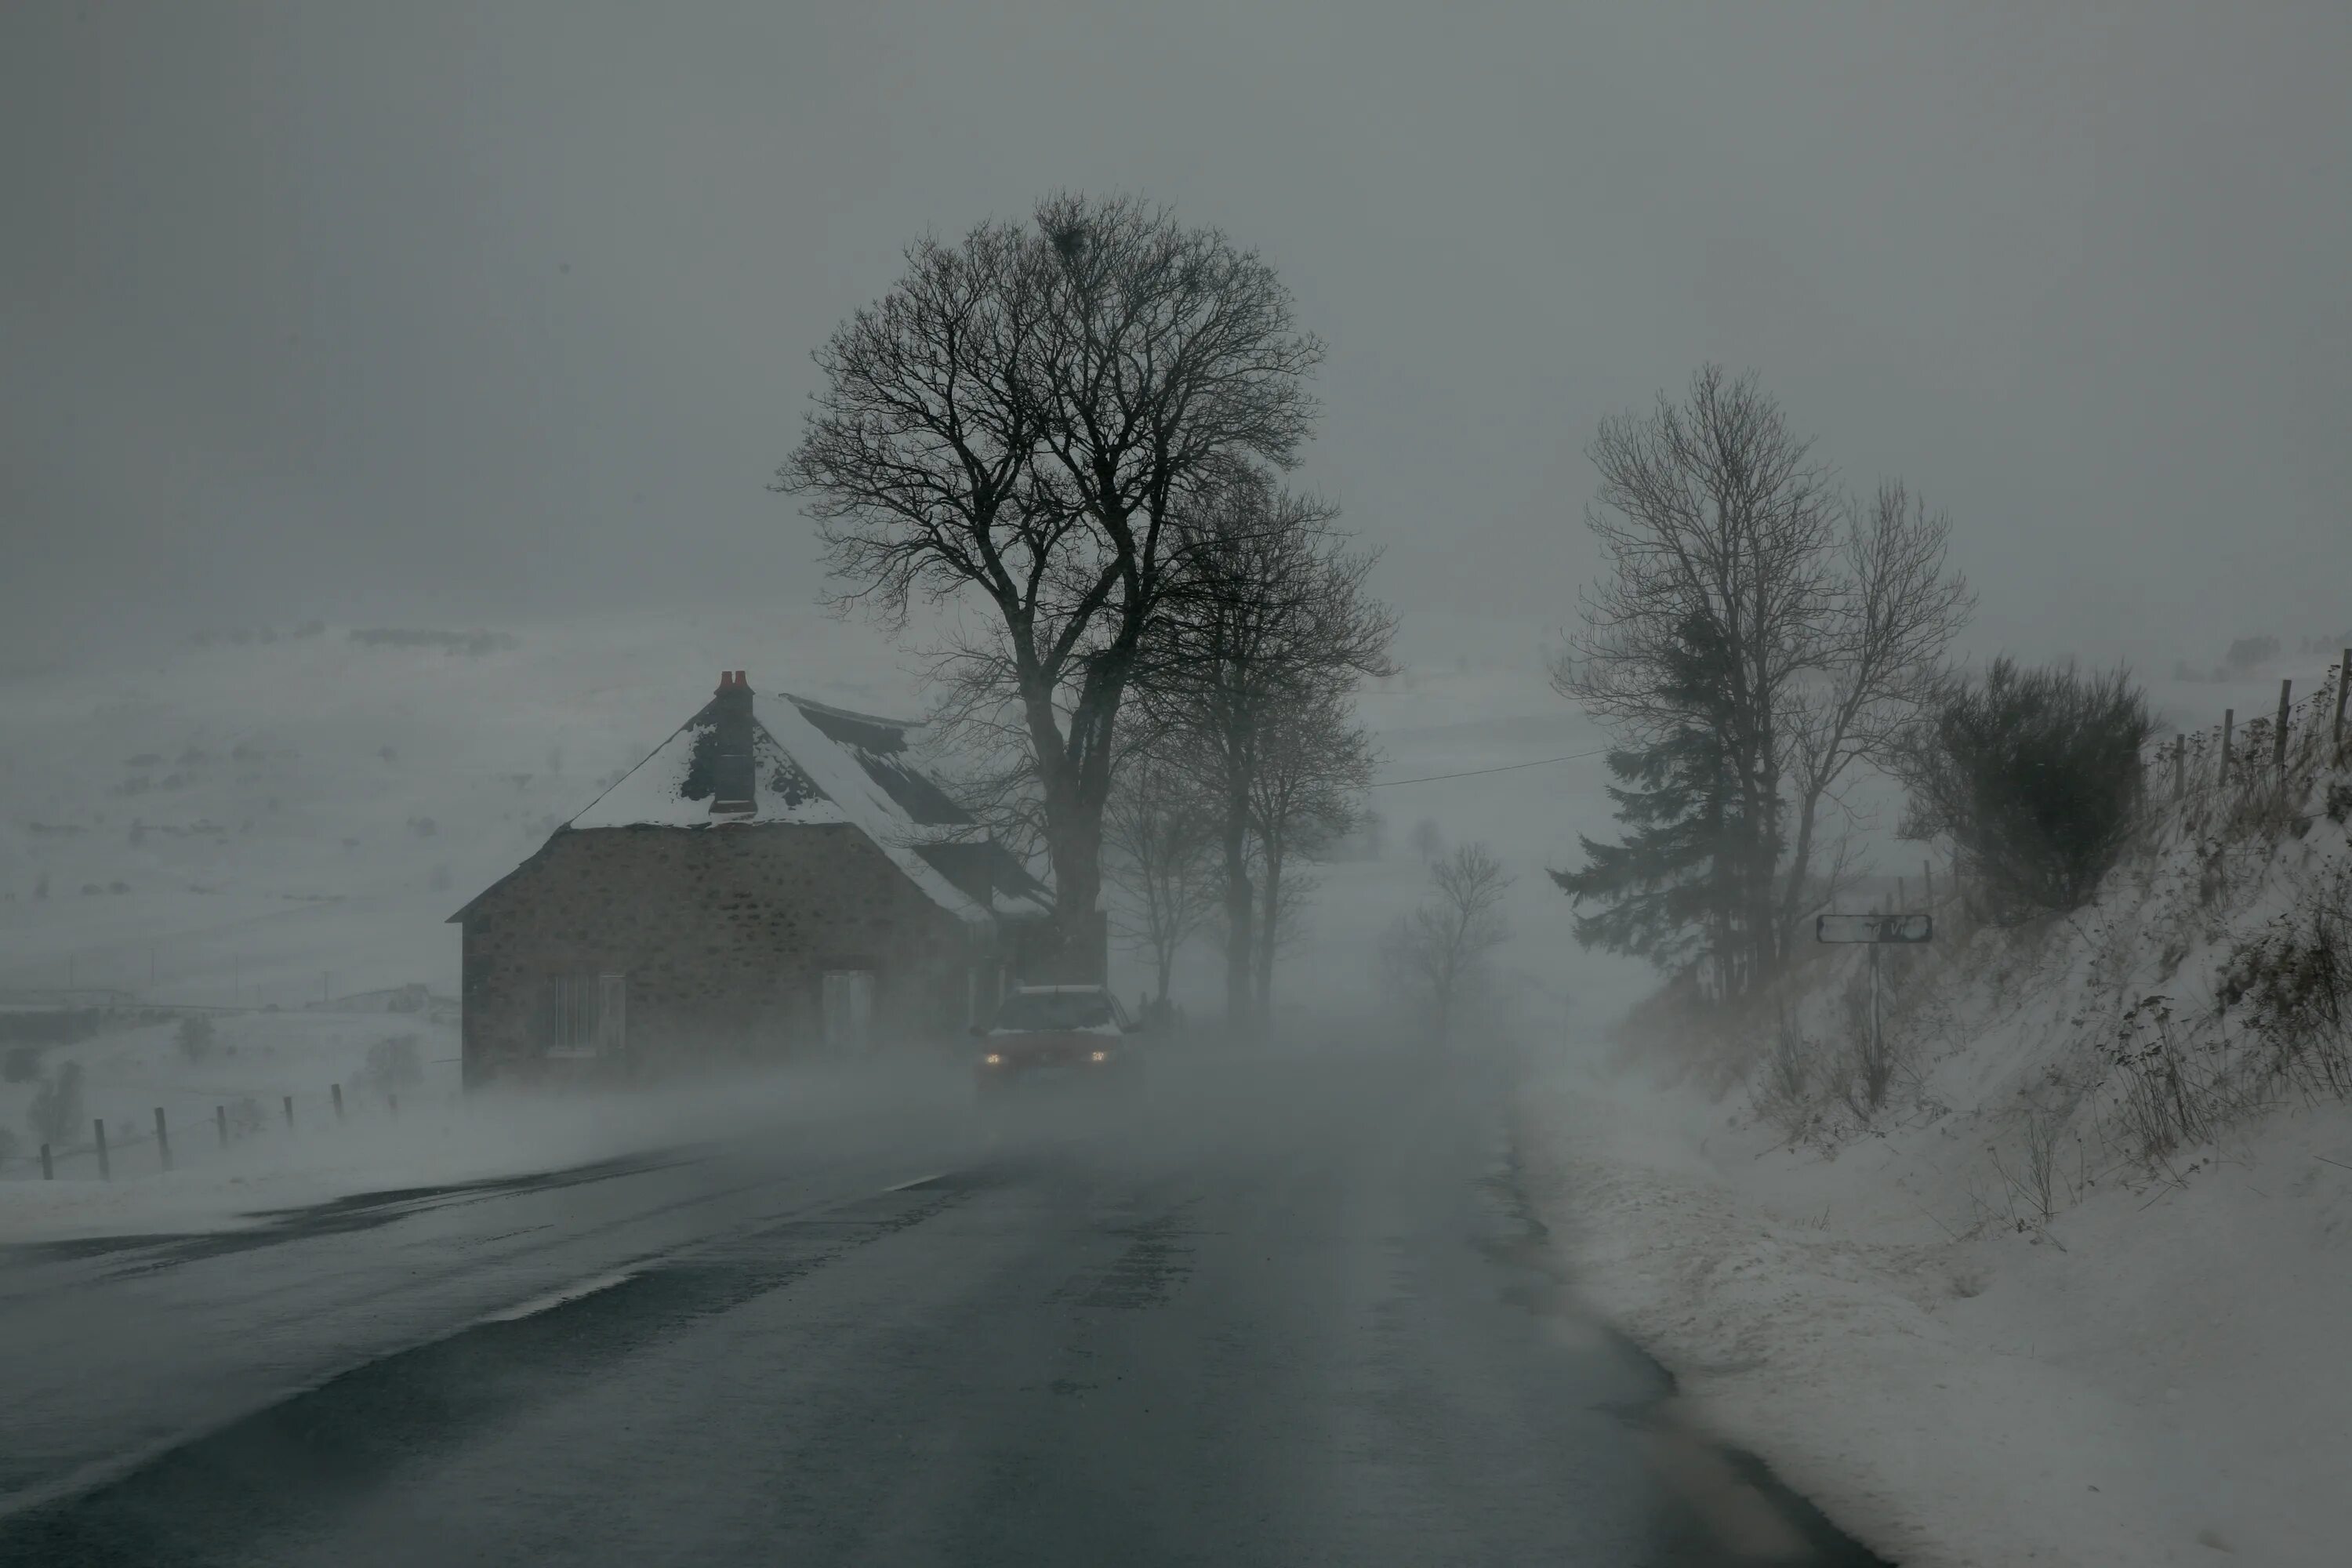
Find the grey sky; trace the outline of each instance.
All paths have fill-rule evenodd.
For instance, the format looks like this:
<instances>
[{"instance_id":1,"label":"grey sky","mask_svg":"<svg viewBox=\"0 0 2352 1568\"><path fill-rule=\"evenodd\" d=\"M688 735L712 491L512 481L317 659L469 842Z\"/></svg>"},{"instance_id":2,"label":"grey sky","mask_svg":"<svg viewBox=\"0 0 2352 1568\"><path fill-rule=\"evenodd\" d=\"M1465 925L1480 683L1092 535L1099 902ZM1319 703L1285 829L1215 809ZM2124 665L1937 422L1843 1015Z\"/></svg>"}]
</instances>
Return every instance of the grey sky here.
<instances>
[{"instance_id":1,"label":"grey sky","mask_svg":"<svg viewBox=\"0 0 2352 1568\"><path fill-rule=\"evenodd\" d=\"M1384 588L1405 605L1560 616L1585 569L1583 446L1601 414L1681 383L1702 357L1755 368L1859 483L1895 471L1958 516L1963 563L1984 588L1979 647L2209 660L2233 632L2328 633L2352 623L2351 6L2255 4L1374 6L1286 4L387 5L9 4L0 17L0 523L8 534L0 648L15 658L124 627L389 616L467 624L716 596L805 601L816 591L806 527L762 484L794 437L814 346L845 310L887 288L907 237L1020 210L1055 186L1146 192L1267 252L1329 343L1324 431L1307 470L1390 555Z\"/></svg>"}]
</instances>

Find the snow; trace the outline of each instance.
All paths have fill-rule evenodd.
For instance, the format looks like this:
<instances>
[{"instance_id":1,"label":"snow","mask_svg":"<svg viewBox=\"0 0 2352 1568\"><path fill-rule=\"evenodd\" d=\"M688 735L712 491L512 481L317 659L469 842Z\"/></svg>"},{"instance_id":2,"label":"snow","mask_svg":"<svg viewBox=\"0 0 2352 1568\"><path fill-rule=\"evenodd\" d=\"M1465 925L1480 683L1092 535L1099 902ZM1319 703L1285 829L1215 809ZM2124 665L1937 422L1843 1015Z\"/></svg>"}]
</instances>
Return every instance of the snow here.
<instances>
[{"instance_id":1,"label":"snow","mask_svg":"<svg viewBox=\"0 0 2352 1568\"><path fill-rule=\"evenodd\" d=\"M2266 1133L2255 1159L2146 1210L2147 1196L2117 1189L2067 1215L2045 1240L2012 1232L1919 1241L1921 1209L1954 1206L1960 1194L1935 1188L1927 1158L1877 1147L1839 1159L1833 1182L1725 1128L1721 1108L1562 1068L1529 1089L1520 1110L1531 1186L1590 1302L1667 1364L1698 1419L1763 1457L1787 1482L1875 1549L1907 1566L2200 1563L2220 1545L2245 1561L2286 1565L2340 1563L2352 1510L2342 1486L2352 1437L2352 1365L2342 1352L2343 1324L2352 1321L2352 1174L2312 1157L2331 1150L2352 1164L2352 1116L2338 1109L2294 1117Z\"/></svg>"},{"instance_id":2,"label":"snow","mask_svg":"<svg viewBox=\"0 0 2352 1568\"><path fill-rule=\"evenodd\" d=\"M856 752L818 731L790 695L754 693L755 810L714 818L707 802L683 795L697 731L691 721L568 824L574 830L646 826L712 830L740 825L846 823L866 834L936 903L969 921L985 921L992 912L964 894L917 853L917 845L934 840L876 780ZM1000 896L993 900L995 914L1041 913L1034 900ZM814 787L815 795L779 792L776 779L794 773Z\"/></svg>"},{"instance_id":3,"label":"snow","mask_svg":"<svg viewBox=\"0 0 2352 1568\"><path fill-rule=\"evenodd\" d=\"M1486 837L1514 870L1511 964L1549 1037L1580 1040L1530 1083L1518 1109L1528 1179L1591 1300L1675 1369L1696 1414L1769 1460L1790 1484L1905 1563L2340 1563L2351 1295L2352 1129L2339 1106L2282 1112L2179 1160L2187 1184L2119 1183L2096 1158L2054 1221L2017 1231L1985 1145L2013 1150L2018 1089L2079 1062L2073 1016L2144 980L2193 892L2193 867L2159 867L2155 893L2089 916L2067 943L1979 973L1922 1011L1925 1096L1949 1112L1818 1151L1780 1148L1737 1090L1725 1100L1594 1074L1572 1020L1606 1018L1648 984L1638 966L1575 952L1568 904L1541 873L1611 826L1598 760L1382 790L1386 854L1307 868L1319 886L1276 994L1286 1019L1381 1024L1377 936L1426 883L1409 835L1427 816L1449 845ZM118 986L160 1003L236 1005L220 1027L242 1041L233 1080L176 1063L165 1032L82 1043L92 1112L142 1128L166 1103L180 1168L155 1174L149 1144L123 1150L110 1186L78 1163L45 1185L21 1149L0 1178L0 1238L194 1227L352 1192L490 1176L725 1132L739 1110L725 1100L466 1100L437 1079L387 1110L358 1095L338 1126L322 1095L408 1019L300 1013L306 1002L414 982L454 993L458 948L446 916L570 821L667 819L686 759L651 765L719 667L772 670L853 711L919 707L879 640L813 610L802 616L635 616L517 628L516 645L473 658L321 639L187 651L153 665L0 681L0 987ZM1606 739L1551 691L1541 661L1549 628L1481 616L1414 615L1402 628L1404 672L1362 695L1391 780L1596 750ZM849 818L887 800L817 767L865 770L779 700L755 699L761 721ZM2222 931L2189 933L2182 973L2208 973L2219 948L2278 906L2276 868L2252 868ZM2261 679L2242 687L2158 686L2188 723L2265 710ZM253 1093L273 1118L268 1131L218 1157L209 1111L226 1089ZM1203 942L1181 961L1178 996L1213 1011L1217 958ZM23 1138L26 1086L0 1086L0 1117ZM303 1096L291 1139L276 1112L283 1092Z\"/></svg>"},{"instance_id":4,"label":"snow","mask_svg":"<svg viewBox=\"0 0 2352 1568\"><path fill-rule=\"evenodd\" d=\"M1532 1073L1517 1103L1518 1143L1534 1194L1580 1289L1676 1374L1695 1415L1759 1455L1848 1530L1906 1565L2247 1562L2296 1568L2344 1563L2352 1517L2352 1105L2296 1098L2236 1116L2212 1142L2175 1150L2151 1168L2117 1140L2117 1075L2101 1050L2138 998L2171 995L2192 1058L2240 1047L2247 1026L2216 1012L2212 979L2231 949L2352 864L2346 830L2320 818L2303 835L2226 842L2192 831L2110 877L2098 906L2035 930L1967 933L1920 952L1894 1013L1909 1074L1872 1127L1764 1116L1752 1082L1725 1094L1705 1090L1706 1053L1669 1089L1637 1070L1603 1071L1594 1042L1559 1048ZM2063 1131L2051 1217L2015 1184L2024 1128L2054 1118ZM1793 1002L1801 1029L1824 1032L1859 950L1821 959Z\"/></svg>"},{"instance_id":5,"label":"snow","mask_svg":"<svg viewBox=\"0 0 2352 1568\"><path fill-rule=\"evenodd\" d=\"M324 1098L324 1060L311 1064L313 1089L299 1098L296 1127L287 1129L273 1098L263 1127L220 1150L208 1112L173 1128L174 1169L160 1172L152 1141L117 1149L112 1181L100 1180L92 1159L77 1156L49 1182L18 1161L0 1182L0 1243L19 1244L89 1237L208 1232L263 1223L277 1214L350 1196L461 1185L714 1144L854 1117L878 1121L965 1101L968 1080L921 1064L867 1064L853 1068L811 1067L611 1091L457 1090L453 1069L400 1095L396 1115L380 1094L346 1090L346 1118L337 1121ZM143 1080L120 1067L110 1082L142 1104L171 1077L163 1063L150 1061ZM142 1042L119 1035L83 1044L103 1052L135 1052Z\"/></svg>"}]
</instances>

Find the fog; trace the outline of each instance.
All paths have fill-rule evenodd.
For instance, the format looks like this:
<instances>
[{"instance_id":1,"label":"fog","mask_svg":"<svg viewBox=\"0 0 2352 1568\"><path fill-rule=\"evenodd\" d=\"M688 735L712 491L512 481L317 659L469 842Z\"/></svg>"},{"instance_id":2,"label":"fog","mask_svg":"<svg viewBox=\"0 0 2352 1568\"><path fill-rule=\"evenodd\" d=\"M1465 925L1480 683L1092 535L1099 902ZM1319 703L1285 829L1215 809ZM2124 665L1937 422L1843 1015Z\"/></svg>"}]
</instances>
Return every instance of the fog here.
<instances>
[{"instance_id":1,"label":"fog","mask_svg":"<svg viewBox=\"0 0 2352 1568\"><path fill-rule=\"evenodd\" d=\"M2352 1132L2348 810L2352 457L2352 9L2341 0L1507 4L397 0L0 4L0 1558L11 1562L2014 1562L2340 1561ZM1169 477L1185 563L1103 579L1161 619L1003 661L1116 771L1008 725L1013 763L901 721L953 710L921 648L989 606L918 605L916 634L829 611L815 509L987 488L915 436L938 489L871 479L893 392L803 440L829 334L899 282L908 248L1070 196L1139 199L1263 257L1218 285L1322 342L1297 474L1343 529L1211 461ZM1555 662L1592 597L1650 538L1606 557L1587 520L1654 447L1595 436L1706 367L1749 374L1839 481L1789 554L1620 599L1629 634ZM1280 323L1169 402L1249 463L1287 458L1297 342ZM1124 521L1080 374L1018 411L1030 480L1109 535ZM1099 207L1018 254L1061 313L1131 229ZM1314 642L1232 722L1195 668L1232 672L1234 624ZM1175 837L1180 941L1143 932L1151 836ZM1981 712L1943 681L2007 654L2038 668ZM1076 976L1048 1025L998 1017L1005 986ZM1136 647L1150 656L1115 717L1081 694ZM971 810L996 766L1031 812ZM2110 691L2038 667L2135 670Z\"/></svg>"},{"instance_id":2,"label":"fog","mask_svg":"<svg viewBox=\"0 0 2352 1568\"><path fill-rule=\"evenodd\" d=\"M2283 565L2342 545L2352 473L2352 305L2345 296L2352 20L2340 5L1693 6L906 5L120 6L26 0L1 18L0 512L8 538L0 637L18 670L263 620L494 626L651 609L806 605L818 590L809 529L763 484L794 439L814 346L843 314L885 289L909 237L1020 213L1053 189L1142 192L1267 254L1330 349L1307 475L1388 555L1379 585L1407 612L1508 612L1536 638L1563 619L1592 557L1577 519L1593 484L1582 450L1600 416L1678 384L1701 359L1753 368L1858 482L1897 473L1957 517L1959 563L1984 590L1974 647L2169 664L2254 631L2325 637L2352 620L2336 584Z\"/></svg>"}]
</instances>

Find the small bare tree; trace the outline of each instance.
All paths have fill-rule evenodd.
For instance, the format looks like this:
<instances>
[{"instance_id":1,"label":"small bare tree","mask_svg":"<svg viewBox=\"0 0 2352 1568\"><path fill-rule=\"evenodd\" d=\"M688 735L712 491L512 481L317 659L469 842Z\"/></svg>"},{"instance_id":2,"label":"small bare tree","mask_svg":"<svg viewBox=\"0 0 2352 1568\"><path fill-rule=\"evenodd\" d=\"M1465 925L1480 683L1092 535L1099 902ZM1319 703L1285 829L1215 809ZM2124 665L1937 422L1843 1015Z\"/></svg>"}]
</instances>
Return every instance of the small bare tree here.
<instances>
[{"instance_id":1,"label":"small bare tree","mask_svg":"<svg viewBox=\"0 0 2352 1568\"><path fill-rule=\"evenodd\" d=\"M1217 904L1215 814L1188 773L1149 748L1129 758L1116 775L1104 822L1107 868L1112 879L1127 895L1118 923L1131 950L1150 960L1155 976L1154 1009L1166 1007L1176 953L1199 931Z\"/></svg>"},{"instance_id":2,"label":"small bare tree","mask_svg":"<svg viewBox=\"0 0 2352 1568\"><path fill-rule=\"evenodd\" d=\"M1377 760L1372 742L1342 692L1328 689L1301 692L1294 701L1268 706L1249 796L1250 820L1259 847L1255 1004L1261 1026L1270 1021L1274 973L1286 915L1294 925L1311 884L1287 871L1296 859L1312 859L1355 829Z\"/></svg>"},{"instance_id":3,"label":"small bare tree","mask_svg":"<svg viewBox=\"0 0 2352 1568\"><path fill-rule=\"evenodd\" d=\"M1239 1032L1263 1009L1259 985L1267 950L1255 932L1261 907L1272 908L1278 892L1252 884L1252 834L1264 835L1263 773L1279 752L1287 781L1273 799L1280 842L1260 845L1259 860L1278 878L1289 824L1301 818L1291 807L1327 787L1312 781L1346 759L1330 746L1349 727L1329 718L1357 679L1387 674L1395 616L1365 587L1375 556L1350 549L1325 502L1283 491L1261 477L1244 474L1189 519L1183 569L1139 679L1150 721L1178 736L1219 816L1228 1026Z\"/></svg>"},{"instance_id":4,"label":"small bare tree","mask_svg":"<svg viewBox=\"0 0 2352 1568\"><path fill-rule=\"evenodd\" d=\"M1450 1046L1455 1022L1473 987L1484 979L1490 956L1509 938L1502 904L1513 879L1482 841L1461 846L1431 866L1432 894L1411 915L1399 918L1383 938L1381 955L1386 978L1428 1012L1434 1044Z\"/></svg>"}]
</instances>

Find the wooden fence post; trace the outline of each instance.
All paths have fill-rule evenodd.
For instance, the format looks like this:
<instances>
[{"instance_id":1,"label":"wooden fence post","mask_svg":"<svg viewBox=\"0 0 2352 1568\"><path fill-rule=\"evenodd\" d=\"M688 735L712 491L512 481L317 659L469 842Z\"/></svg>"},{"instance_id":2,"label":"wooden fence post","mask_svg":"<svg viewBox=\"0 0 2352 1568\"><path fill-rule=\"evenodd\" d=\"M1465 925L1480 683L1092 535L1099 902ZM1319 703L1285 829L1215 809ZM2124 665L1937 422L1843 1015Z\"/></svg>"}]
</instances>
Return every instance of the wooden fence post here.
<instances>
[{"instance_id":1,"label":"wooden fence post","mask_svg":"<svg viewBox=\"0 0 2352 1568\"><path fill-rule=\"evenodd\" d=\"M339 1123L344 1120L344 1110L341 1088L339 1082L331 1085L331 1098L335 1117Z\"/></svg>"},{"instance_id":2,"label":"wooden fence post","mask_svg":"<svg viewBox=\"0 0 2352 1568\"><path fill-rule=\"evenodd\" d=\"M94 1135L97 1153L102 1180L110 1181L110 1168L105 1126L103 1117L94 1118Z\"/></svg>"},{"instance_id":3,"label":"wooden fence post","mask_svg":"<svg viewBox=\"0 0 2352 1568\"><path fill-rule=\"evenodd\" d=\"M2337 747L2341 746L2347 710L2347 692L2352 692L2352 647L2346 647L2339 667L2331 742Z\"/></svg>"},{"instance_id":4,"label":"wooden fence post","mask_svg":"<svg viewBox=\"0 0 2352 1568\"><path fill-rule=\"evenodd\" d=\"M164 1109L159 1106L153 1109L153 1115L161 1169L165 1172L172 1171L173 1164Z\"/></svg>"},{"instance_id":5,"label":"wooden fence post","mask_svg":"<svg viewBox=\"0 0 2352 1568\"><path fill-rule=\"evenodd\" d=\"M2234 730L2234 709L2225 709L2218 778L2218 783L2225 787L2229 781Z\"/></svg>"},{"instance_id":6,"label":"wooden fence post","mask_svg":"<svg viewBox=\"0 0 2352 1568\"><path fill-rule=\"evenodd\" d=\"M2288 730L2290 721L2292 679L2282 679L2275 734L2273 738L2273 769L2283 779L2285 773Z\"/></svg>"},{"instance_id":7,"label":"wooden fence post","mask_svg":"<svg viewBox=\"0 0 2352 1568\"><path fill-rule=\"evenodd\" d=\"M286 1126L290 1131L294 1124L294 1107L293 1097L289 1094L283 1097L282 1105Z\"/></svg>"},{"instance_id":8,"label":"wooden fence post","mask_svg":"<svg viewBox=\"0 0 2352 1568\"><path fill-rule=\"evenodd\" d=\"M45 1142L40 1145L40 1157L43 1181L50 1181L54 1179L54 1170L51 1145Z\"/></svg>"},{"instance_id":9,"label":"wooden fence post","mask_svg":"<svg viewBox=\"0 0 2352 1568\"><path fill-rule=\"evenodd\" d=\"M2185 795L2185 733L2177 733L2176 740L2173 797L2177 802Z\"/></svg>"},{"instance_id":10,"label":"wooden fence post","mask_svg":"<svg viewBox=\"0 0 2352 1568\"><path fill-rule=\"evenodd\" d=\"M1925 907L1932 909L1935 899L1931 859L1923 857L1922 868Z\"/></svg>"}]
</instances>

